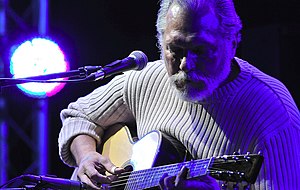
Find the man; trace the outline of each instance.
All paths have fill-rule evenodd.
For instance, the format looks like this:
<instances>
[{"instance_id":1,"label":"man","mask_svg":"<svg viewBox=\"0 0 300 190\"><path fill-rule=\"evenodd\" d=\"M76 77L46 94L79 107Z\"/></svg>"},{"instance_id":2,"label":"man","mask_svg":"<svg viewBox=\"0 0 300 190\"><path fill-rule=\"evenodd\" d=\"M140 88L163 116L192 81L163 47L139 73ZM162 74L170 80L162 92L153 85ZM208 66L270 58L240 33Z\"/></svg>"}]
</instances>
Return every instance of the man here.
<instances>
[{"instance_id":1,"label":"man","mask_svg":"<svg viewBox=\"0 0 300 190\"><path fill-rule=\"evenodd\" d=\"M300 189L300 183L300 151L298 146L300 142L300 114L289 92L281 82L263 73L244 60L234 57L240 38L241 22L235 11L232 0L162 0L157 22L158 38L163 59L150 63L143 71L131 71L116 77L108 84L95 90L90 94L77 100L60 113L63 123L59 138L59 152L62 160L67 164L78 168L77 178L94 188L99 190L98 184L110 183L114 177L103 175L104 170L114 175L124 172L123 168L117 167L108 159L96 151L101 144L104 131L119 123L128 125L137 124L138 138L142 137L152 130L159 130L171 136L180 141L194 158L200 159L238 152L244 153L249 152L254 153L263 152L264 162L256 182L250 188L257 189ZM187 169L183 168L177 176L164 175L159 183L162 189L219 189L215 180L208 176L190 180L186 180Z\"/></svg>"}]
</instances>

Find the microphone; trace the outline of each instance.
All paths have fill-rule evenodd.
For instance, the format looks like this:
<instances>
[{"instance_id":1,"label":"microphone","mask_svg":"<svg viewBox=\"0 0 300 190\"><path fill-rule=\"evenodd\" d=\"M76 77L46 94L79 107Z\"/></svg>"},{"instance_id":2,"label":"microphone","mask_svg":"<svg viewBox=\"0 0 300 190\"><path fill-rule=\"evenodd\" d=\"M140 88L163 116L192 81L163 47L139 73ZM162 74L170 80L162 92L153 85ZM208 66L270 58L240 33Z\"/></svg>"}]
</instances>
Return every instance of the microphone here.
<instances>
[{"instance_id":1,"label":"microphone","mask_svg":"<svg viewBox=\"0 0 300 190\"><path fill-rule=\"evenodd\" d=\"M22 180L34 183L36 183L41 186L44 187L59 189L78 190L87 190L88 188L86 184L82 182L73 180L59 178L43 176L38 176L27 174L26 175L22 175L21 178Z\"/></svg>"},{"instance_id":2,"label":"microphone","mask_svg":"<svg viewBox=\"0 0 300 190\"><path fill-rule=\"evenodd\" d=\"M133 70L142 70L147 65L148 61L148 59L146 55L141 51L135 50L137 51L134 51L127 57L121 60L117 60L109 64L104 66L97 71L93 73L89 76L87 77L91 80L96 80L101 79L114 75L119 74L126 71Z\"/></svg>"}]
</instances>

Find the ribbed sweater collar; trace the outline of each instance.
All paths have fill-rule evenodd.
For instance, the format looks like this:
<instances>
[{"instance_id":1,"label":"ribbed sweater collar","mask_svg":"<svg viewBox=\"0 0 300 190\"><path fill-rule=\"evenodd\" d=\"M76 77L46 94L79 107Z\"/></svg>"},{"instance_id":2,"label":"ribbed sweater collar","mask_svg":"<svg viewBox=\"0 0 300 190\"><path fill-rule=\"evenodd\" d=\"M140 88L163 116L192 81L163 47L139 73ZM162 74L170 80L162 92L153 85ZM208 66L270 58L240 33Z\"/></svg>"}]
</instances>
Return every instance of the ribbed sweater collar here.
<instances>
[{"instance_id":1,"label":"ribbed sweater collar","mask_svg":"<svg viewBox=\"0 0 300 190\"><path fill-rule=\"evenodd\" d=\"M231 96L234 96L245 83L246 85L246 81L248 81L251 76L252 72L251 65L247 62L243 60L236 57L235 56L235 61L236 61L240 69L240 72L235 79L221 86L221 87L216 89L211 96L200 102L198 103L201 104L213 104L225 101L225 100Z\"/></svg>"}]
</instances>

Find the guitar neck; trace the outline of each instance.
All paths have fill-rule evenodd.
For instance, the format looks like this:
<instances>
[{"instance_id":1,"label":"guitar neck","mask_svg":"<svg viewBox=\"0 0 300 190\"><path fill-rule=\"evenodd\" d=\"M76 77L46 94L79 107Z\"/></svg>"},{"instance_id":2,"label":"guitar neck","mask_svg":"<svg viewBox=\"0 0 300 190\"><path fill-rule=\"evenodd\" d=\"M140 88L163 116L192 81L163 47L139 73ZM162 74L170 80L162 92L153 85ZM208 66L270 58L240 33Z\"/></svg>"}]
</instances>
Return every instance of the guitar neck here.
<instances>
[{"instance_id":1,"label":"guitar neck","mask_svg":"<svg viewBox=\"0 0 300 190\"><path fill-rule=\"evenodd\" d=\"M130 175L125 189L132 190L140 189L144 189L154 187L159 185L159 181L164 174L166 173L171 176L172 175L176 175L180 171L183 166L184 166L190 169L189 170L188 178L194 178L206 174L212 159L213 158L201 160L196 160L180 163L162 166L152 168L138 171L133 171Z\"/></svg>"}]
</instances>

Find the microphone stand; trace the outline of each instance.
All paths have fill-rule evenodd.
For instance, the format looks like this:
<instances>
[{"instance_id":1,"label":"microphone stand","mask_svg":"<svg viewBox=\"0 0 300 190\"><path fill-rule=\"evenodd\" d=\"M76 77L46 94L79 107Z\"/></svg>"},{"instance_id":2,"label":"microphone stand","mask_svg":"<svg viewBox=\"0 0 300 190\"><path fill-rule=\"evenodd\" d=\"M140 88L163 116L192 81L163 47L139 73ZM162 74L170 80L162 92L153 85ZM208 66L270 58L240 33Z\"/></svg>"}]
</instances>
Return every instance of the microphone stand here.
<instances>
[{"instance_id":1,"label":"microphone stand","mask_svg":"<svg viewBox=\"0 0 300 190\"><path fill-rule=\"evenodd\" d=\"M53 73L44 75L28 77L24 78L0 78L0 88L3 87L19 84L31 82L47 83L51 83L64 82L64 83L71 82L75 82L92 81L95 79L91 76L96 72L103 69L102 68L101 66L84 66L86 67L81 67L76 70L66 71L67 72ZM65 78L68 77L76 77L80 79L74 80L51 80L54 79L60 79Z\"/></svg>"}]
</instances>

